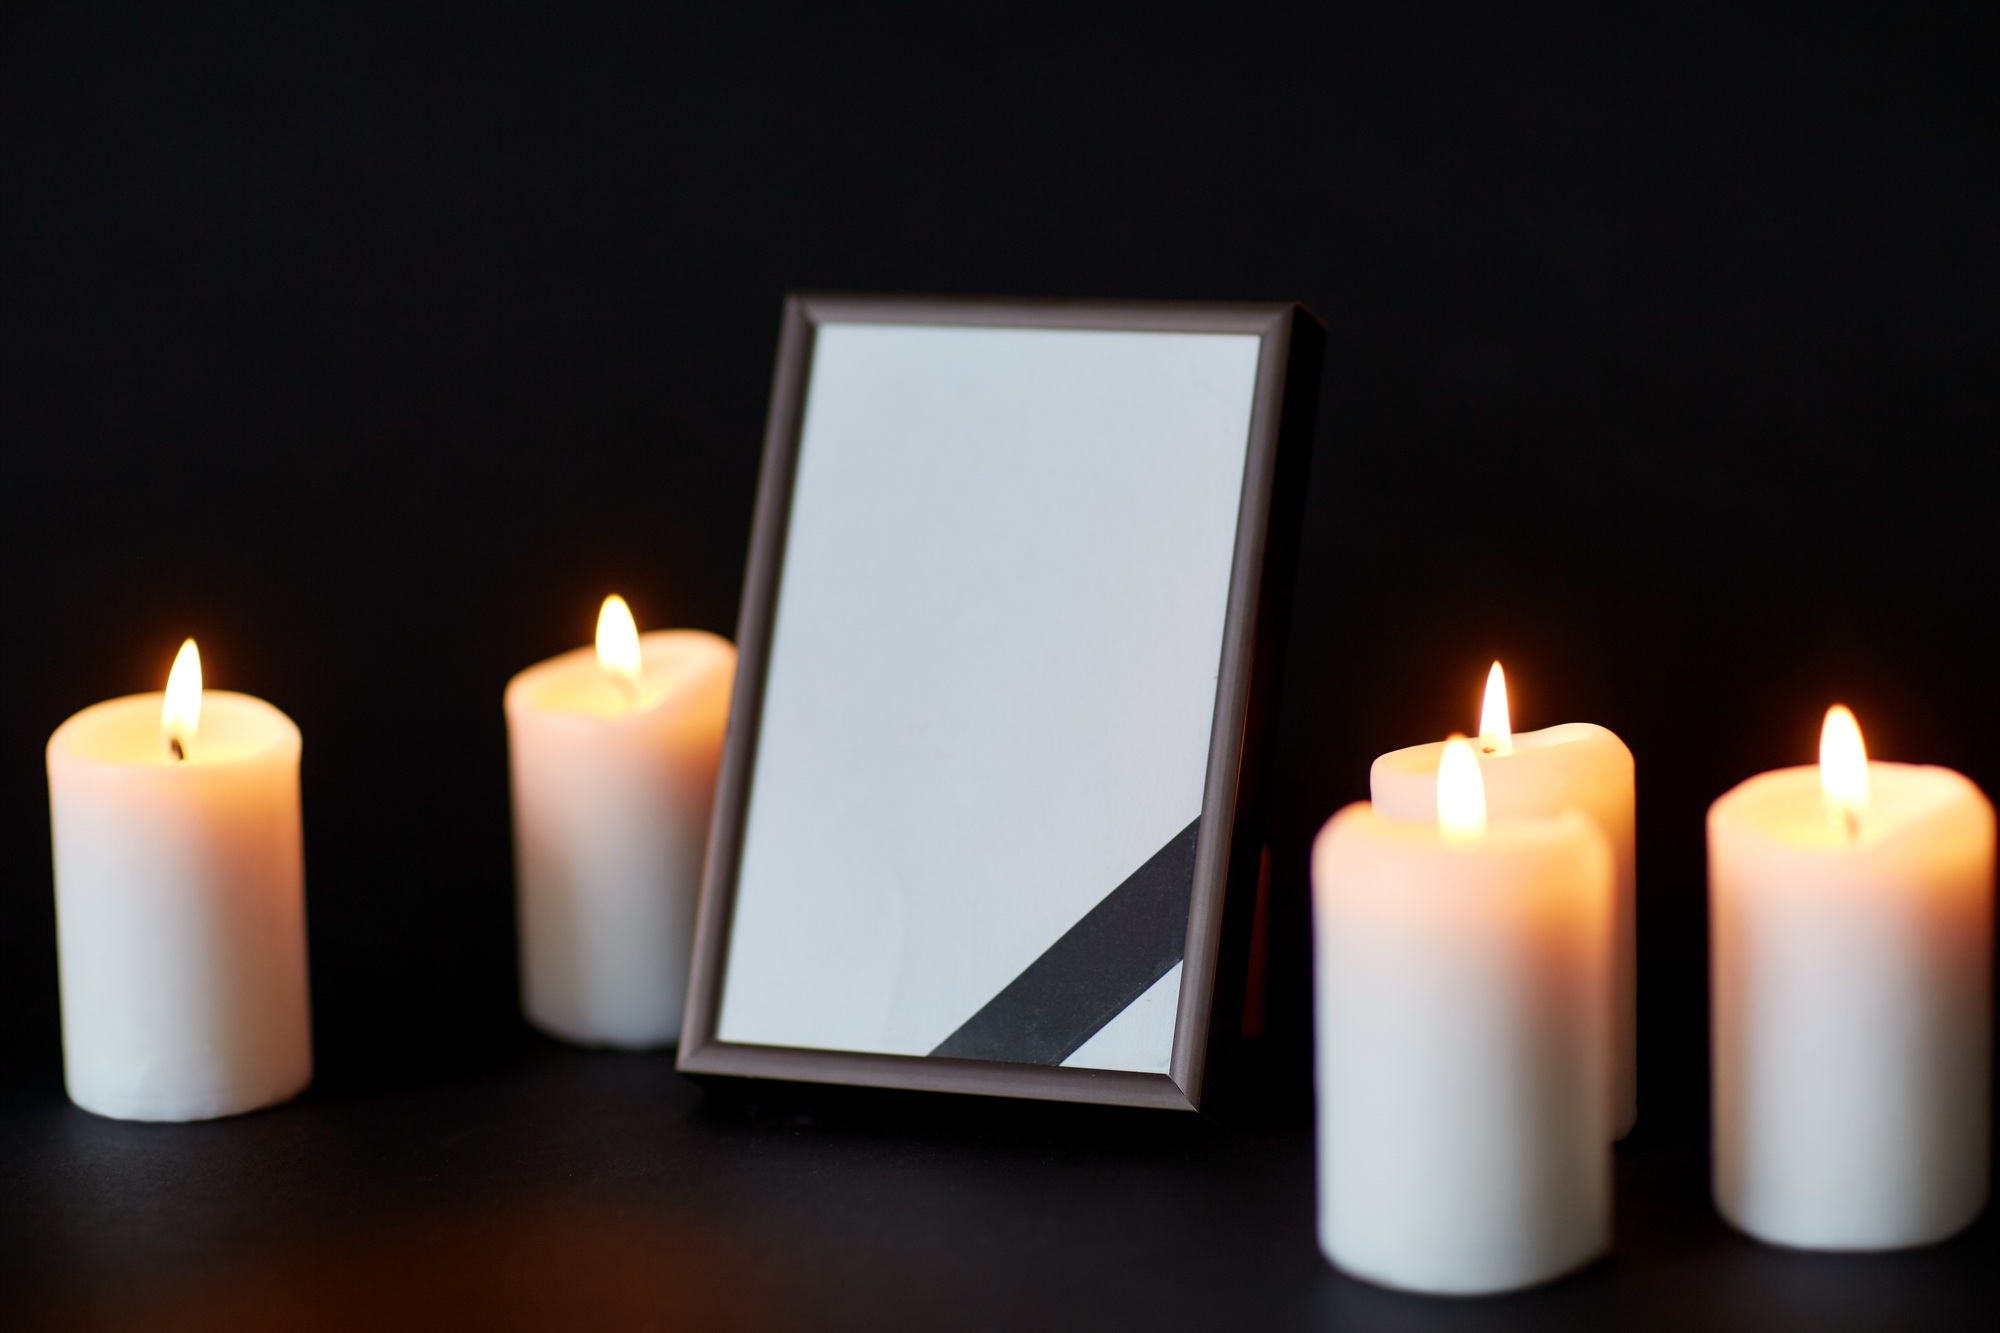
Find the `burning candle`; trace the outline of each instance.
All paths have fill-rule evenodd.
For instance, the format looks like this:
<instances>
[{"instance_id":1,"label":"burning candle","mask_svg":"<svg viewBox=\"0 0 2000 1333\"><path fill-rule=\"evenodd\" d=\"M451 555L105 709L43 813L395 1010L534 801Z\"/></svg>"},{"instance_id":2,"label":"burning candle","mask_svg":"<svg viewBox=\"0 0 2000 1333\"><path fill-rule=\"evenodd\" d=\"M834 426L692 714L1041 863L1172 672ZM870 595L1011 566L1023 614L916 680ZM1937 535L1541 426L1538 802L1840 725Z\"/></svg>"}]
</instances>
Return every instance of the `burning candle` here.
<instances>
[{"instance_id":1,"label":"burning candle","mask_svg":"<svg viewBox=\"0 0 2000 1333\"><path fill-rule=\"evenodd\" d=\"M614 595L600 609L595 647L578 649L524 670L511 680L503 697L510 741L523 1008L532 1022L558 1037L584 1044L645 1049L679 1040L696 905L715 779L734 673L735 651L725 639L695 630L640 633L624 600Z\"/></svg>"},{"instance_id":2,"label":"burning candle","mask_svg":"<svg viewBox=\"0 0 2000 1333\"><path fill-rule=\"evenodd\" d=\"M1723 1216L1751 1235L1778 1244L1811 1249L1879 1250L1931 1243L1965 1228L1983 1209L1988 1189L1995 823L1991 803L1966 777L1945 768L1869 761L1853 714L1836 705L1823 724L1819 764L1753 776L1718 799L1708 813L1713 1048L1714 1194Z\"/></svg>"},{"instance_id":3,"label":"burning candle","mask_svg":"<svg viewBox=\"0 0 2000 1333\"><path fill-rule=\"evenodd\" d=\"M255 697L203 688L198 650L188 639L177 656L165 691L99 702L69 718L51 735L46 754L50 790L65 1078L71 1100L88 1111L123 1120L186 1121L239 1113L287 1100L305 1088L312 1076L299 781L301 733L282 712Z\"/></svg>"},{"instance_id":4,"label":"burning candle","mask_svg":"<svg viewBox=\"0 0 2000 1333\"><path fill-rule=\"evenodd\" d=\"M1489 1294L1543 1282L1603 1254L1610 1240L1609 1084L1614 857L1602 829L1575 809L1542 819L1489 820L1482 762L1464 739L1453 739L1438 755L1434 817L1421 822L1388 819L1365 802L1342 809L1319 833L1313 852L1319 1240L1327 1259L1348 1272L1383 1285L1431 1293Z\"/></svg>"},{"instance_id":5,"label":"burning candle","mask_svg":"<svg viewBox=\"0 0 2000 1333\"><path fill-rule=\"evenodd\" d=\"M1614 1058L1612 1067L1613 1137L1621 1138L1630 1131L1637 1117L1635 768L1631 752L1614 732L1592 723L1568 723L1520 734L1513 733L1504 669L1495 661L1488 674L1477 741L1489 809L1495 819L1546 818L1573 807L1596 822L1610 841L1615 863ZM1377 813L1391 819L1429 823L1435 810L1438 767L1445 743L1437 742L1394 751L1377 758L1371 770L1371 795Z\"/></svg>"}]
</instances>

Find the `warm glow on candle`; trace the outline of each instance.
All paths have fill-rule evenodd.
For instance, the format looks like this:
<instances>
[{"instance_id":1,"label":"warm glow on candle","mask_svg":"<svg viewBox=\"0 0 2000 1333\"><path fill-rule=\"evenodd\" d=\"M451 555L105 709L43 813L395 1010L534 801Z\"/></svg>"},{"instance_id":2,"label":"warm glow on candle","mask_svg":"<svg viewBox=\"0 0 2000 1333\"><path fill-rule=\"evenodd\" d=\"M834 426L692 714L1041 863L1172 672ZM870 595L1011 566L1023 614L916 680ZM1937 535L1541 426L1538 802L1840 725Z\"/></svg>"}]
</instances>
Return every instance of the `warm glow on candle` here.
<instances>
[{"instance_id":1,"label":"warm glow on candle","mask_svg":"<svg viewBox=\"0 0 2000 1333\"><path fill-rule=\"evenodd\" d=\"M1439 827L1448 841L1459 842L1476 840L1483 836L1487 821L1485 791L1478 760L1471 745L1462 737L1454 737L1446 743L1437 772L1437 815Z\"/></svg>"},{"instance_id":2,"label":"warm glow on candle","mask_svg":"<svg viewBox=\"0 0 2000 1333\"><path fill-rule=\"evenodd\" d=\"M1481 749L1490 754L1509 754L1513 748L1509 705L1505 677L1501 664L1496 660L1490 669L1486 684L1479 728Z\"/></svg>"},{"instance_id":3,"label":"warm glow on candle","mask_svg":"<svg viewBox=\"0 0 2000 1333\"><path fill-rule=\"evenodd\" d=\"M161 720L161 733L167 747L176 759L184 760L197 732L201 710L203 685L199 653L195 641L190 637L182 644L173 663L165 689Z\"/></svg>"},{"instance_id":4,"label":"warm glow on candle","mask_svg":"<svg viewBox=\"0 0 2000 1333\"><path fill-rule=\"evenodd\" d=\"M614 594L604 600L596 626L596 652L601 668L627 686L636 685L641 671L641 649L635 621L627 604L621 596Z\"/></svg>"},{"instance_id":5,"label":"warm glow on candle","mask_svg":"<svg viewBox=\"0 0 2000 1333\"><path fill-rule=\"evenodd\" d=\"M1819 761L1822 790L1829 812L1852 833L1858 831L1859 823L1869 804L1870 792L1867 756L1862 736L1853 713L1843 705L1834 705L1826 714L1820 742Z\"/></svg>"}]
</instances>

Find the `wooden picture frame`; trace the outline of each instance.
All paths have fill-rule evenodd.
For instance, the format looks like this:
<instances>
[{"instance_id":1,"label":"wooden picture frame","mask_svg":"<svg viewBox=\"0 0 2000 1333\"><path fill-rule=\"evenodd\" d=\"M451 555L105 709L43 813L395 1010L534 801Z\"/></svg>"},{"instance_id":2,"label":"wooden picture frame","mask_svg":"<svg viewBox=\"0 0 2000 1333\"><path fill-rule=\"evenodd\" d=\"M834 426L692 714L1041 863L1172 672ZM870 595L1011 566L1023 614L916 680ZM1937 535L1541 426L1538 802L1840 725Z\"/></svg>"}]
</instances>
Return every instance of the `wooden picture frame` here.
<instances>
[{"instance_id":1,"label":"wooden picture frame","mask_svg":"<svg viewBox=\"0 0 2000 1333\"><path fill-rule=\"evenodd\" d=\"M785 303L738 632L738 675L719 777L677 1065L684 1072L1198 1110L1210 1101L1240 1035L1264 847L1263 820L1270 723L1279 681L1324 341L1323 325L1300 304L1104 302L797 294ZM1158 883L1188 884L1171 1042L1165 1069L1082 1068L1049 1062L1068 1037L986 1041L972 1019L927 1055L724 1039L719 1022L730 983L732 939L756 786L766 713L807 420L822 339L932 330L1218 335L1239 351L1255 340L1233 541L1216 584L1227 588L1207 741L1197 820L1067 933L1008 989L1075 983L1075 950L1099 941L1177 930L1177 890L1161 898ZM1144 350L1169 342L1112 339Z\"/></svg>"}]
</instances>

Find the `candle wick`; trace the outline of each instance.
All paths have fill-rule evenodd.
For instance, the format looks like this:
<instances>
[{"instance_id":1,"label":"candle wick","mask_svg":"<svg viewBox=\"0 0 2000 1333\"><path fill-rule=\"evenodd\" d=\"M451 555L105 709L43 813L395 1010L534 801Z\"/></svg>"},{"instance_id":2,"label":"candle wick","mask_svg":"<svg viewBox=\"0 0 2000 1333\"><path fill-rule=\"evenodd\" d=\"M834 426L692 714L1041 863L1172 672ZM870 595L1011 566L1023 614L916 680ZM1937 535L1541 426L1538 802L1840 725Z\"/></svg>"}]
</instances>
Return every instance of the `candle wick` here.
<instances>
[{"instance_id":1,"label":"candle wick","mask_svg":"<svg viewBox=\"0 0 2000 1333\"><path fill-rule=\"evenodd\" d=\"M1843 810L1843 821L1850 841L1857 840L1860 834L1860 815L1858 810L1848 807Z\"/></svg>"},{"instance_id":2,"label":"candle wick","mask_svg":"<svg viewBox=\"0 0 2000 1333\"><path fill-rule=\"evenodd\" d=\"M177 737L168 737L168 748L177 762L186 762L186 752L182 741Z\"/></svg>"}]
</instances>

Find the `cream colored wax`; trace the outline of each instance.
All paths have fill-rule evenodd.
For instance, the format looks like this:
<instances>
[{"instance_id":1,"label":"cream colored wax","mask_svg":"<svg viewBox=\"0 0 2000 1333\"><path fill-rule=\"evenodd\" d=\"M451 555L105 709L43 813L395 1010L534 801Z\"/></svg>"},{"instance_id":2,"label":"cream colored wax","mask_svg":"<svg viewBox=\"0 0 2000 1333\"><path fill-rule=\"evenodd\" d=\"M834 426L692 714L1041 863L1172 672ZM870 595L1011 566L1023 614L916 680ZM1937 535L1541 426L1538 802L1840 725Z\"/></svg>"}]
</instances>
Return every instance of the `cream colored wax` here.
<instances>
[{"instance_id":1,"label":"cream colored wax","mask_svg":"<svg viewBox=\"0 0 2000 1333\"><path fill-rule=\"evenodd\" d=\"M1817 765L1751 777L1716 801L1708 815L1713 1048L1714 1192L1718 1208L1734 1225L1768 1242L1811 1249L1872 1250L1924 1244L1959 1232L1983 1210L1989 1185L1994 827L1993 807L1969 779L1944 768L1866 762L1868 798L1852 823L1830 808Z\"/></svg>"},{"instance_id":2,"label":"cream colored wax","mask_svg":"<svg viewBox=\"0 0 2000 1333\"><path fill-rule=\"evenodd\" d=\"M694 919L719 756L733 679L736 652L726 640L700 631L633 632L632 663L625 673L607 668L596 649L582 648L526 669L509 682L504 701L510 737L523 1007L530 1020L553 1035L583 1044L644 1048L674 1043L680 1035Z\"/></svg>"},{"instance_id":3,"label":"cream colored wax","mask_svg":"<svg viewBox=\"0 0 2000 1333\"><path fill-rule=\"evenodd\" d=\"M1615 863L1615 986L1612 1133L1618 1139L1630 1131L1637 1117L1635 767L1631 752L1616 734L1592 723L1569 723L1511 736L1508 748L1500 749L1486 736L1479 740L1489 810L1494 819L1543 819L1573 807L1598 823L1610 841ZM1377 813L1389 819L1427 823L1434 820L1437 768L1444 741L1394 751L1377 758L1371 770L1371 796Z\"/></svg>"},{"instance_id":4,"label":"cream colored wax","mask_svg":"<svg viewBox=\"0 0 2000 1333\"><path fill-rule=\"evenodd\" d=\"M1431 1293L1474 1294L1513 1290L1559 1276L1603 1254L1610 1242L1609 1100L1614 857L1601 829L1573 809L1546 819L1494 821L1474 838L1454 840L1435 823L1390 820L1364 802L1342 810L1319 833L1313 855L1319 1238L1325 1256L1347 1272L1389 1286Z\"/></svg>"},{"instance_id":5,"label":"cream colored wax","mask_svg":"<svg viewBox=\"0 0 2000 1333\"><path fill-rule=\"evenodd\" d=\"M199 725L177 759L162 736L162 693L123 697L84 709L61 724L48 743L65 1079L71 1100L88 1111L125 1120L184 1121L234 1114L287 1100L305 1088L312 1076L299 781L301 734L287 716L261 699L210 690L201 696Z\"/></svg>"}]
</instances>

